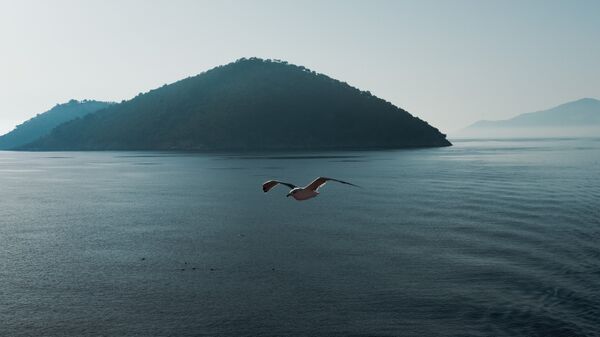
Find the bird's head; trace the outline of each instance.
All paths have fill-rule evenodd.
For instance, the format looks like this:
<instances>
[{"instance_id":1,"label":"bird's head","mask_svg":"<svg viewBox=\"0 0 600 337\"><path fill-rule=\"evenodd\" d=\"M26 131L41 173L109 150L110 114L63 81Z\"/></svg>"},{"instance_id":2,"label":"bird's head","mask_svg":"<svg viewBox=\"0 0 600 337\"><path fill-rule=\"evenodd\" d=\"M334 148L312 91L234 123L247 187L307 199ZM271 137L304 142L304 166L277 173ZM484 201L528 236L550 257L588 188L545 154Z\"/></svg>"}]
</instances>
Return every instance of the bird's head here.
<instances>
[{"instance_id":1,"label":"bird's head","mask_svg":"<svg viewBox=\"0 0 600 337\"><path fill-rule=\"evenodd\" d=\"M291 190L290 190L288 194L285 196L288 197L293 196L295 193L299 191L299 188L295 188Z\"/></svg>"}]
</instances>

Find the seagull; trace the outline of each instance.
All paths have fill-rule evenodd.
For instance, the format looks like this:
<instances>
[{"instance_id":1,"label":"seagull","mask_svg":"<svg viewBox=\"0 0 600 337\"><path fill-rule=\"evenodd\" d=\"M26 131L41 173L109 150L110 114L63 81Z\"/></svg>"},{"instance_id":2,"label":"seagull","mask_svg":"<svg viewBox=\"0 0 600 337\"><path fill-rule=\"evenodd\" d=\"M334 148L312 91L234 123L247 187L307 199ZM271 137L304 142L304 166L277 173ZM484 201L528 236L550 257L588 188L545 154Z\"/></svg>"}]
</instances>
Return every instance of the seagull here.
<instances>
[{"instance_id":1,"label":"seagull","mask_svg":"<svg viewBox=\"0 0 600 337\"><path fill-rule=\"evenodd\" d=\"M323 177L319 177L308 185L304 187L298 187L293 184L275 180L270 180L266 182L262 185L263 192L267 192L277 185L279 184L284 185L290 188L290 190L286 197L290 197L291 196L295 199L299 201L310 199L317 196L319 194L318 189L324 185L325 185L327 181L333 181L357 187L361 187L360 186L344 181L331 178Z\"/></svg>"}]
</instances>

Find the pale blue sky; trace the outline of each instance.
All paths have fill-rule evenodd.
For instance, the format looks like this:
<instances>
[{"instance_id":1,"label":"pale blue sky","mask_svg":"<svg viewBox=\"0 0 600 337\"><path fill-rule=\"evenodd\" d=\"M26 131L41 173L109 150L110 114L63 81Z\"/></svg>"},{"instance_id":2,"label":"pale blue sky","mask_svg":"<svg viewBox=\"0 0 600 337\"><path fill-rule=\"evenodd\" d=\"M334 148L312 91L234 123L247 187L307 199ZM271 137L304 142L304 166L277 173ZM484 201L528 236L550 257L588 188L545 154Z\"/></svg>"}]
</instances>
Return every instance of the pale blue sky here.
<instances>
[{"instance_id":1,"label":"pale blue sky","mask_svg":"<svg viewBox=\"0 0 600 337\"><path fill-rule=\"evenodd\" d=\"M584 97L600 98L600 1L248 1L136 1L124 0L48 1L0 0L0 133L6 132L24 120L70 98L118 101L239 58L253 56L282 59L329 75L390 101L449 133L480 119L502 119Z\"/></svg>"}]
</instances>

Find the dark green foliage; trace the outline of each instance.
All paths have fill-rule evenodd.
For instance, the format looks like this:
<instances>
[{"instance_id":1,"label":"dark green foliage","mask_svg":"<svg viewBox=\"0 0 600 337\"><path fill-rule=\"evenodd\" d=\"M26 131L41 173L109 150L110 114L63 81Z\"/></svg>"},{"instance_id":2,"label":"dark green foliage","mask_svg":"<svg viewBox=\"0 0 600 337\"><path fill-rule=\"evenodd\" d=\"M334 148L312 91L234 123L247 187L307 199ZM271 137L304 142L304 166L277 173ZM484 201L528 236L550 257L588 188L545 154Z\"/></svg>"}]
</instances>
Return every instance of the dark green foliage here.
<instances>
[{"instance_id":1,"label":"dark green foliage","mask_svg":"<svg viewBox=\"0 0 600 337\"><path fill-rule=\"evenodd\" d=\"M16 148L32 142L43 136L47 135L57 126L65 122L82 117L107 107L113 103L100 102L89 100L80 101L72 100L64 104L58 104L48 111L34 117L18 126L12 131L0 137L0 150L4 150Z\"/></svg>"},{"instance_id":2,"label":"dark green foliage","mask_svg":"<svg viewBox=\"0 0 600 337\"><path fill-rule=\"evenodd\" d=\"M451 145L436 128L383 100L326 76L285 62L253 58L240 60L154 90L81 119L69 122L55 129L49 136L27 146L29 150L150 150L157 149L212 150L324 149L377 148L444 146Z\"/></svg>"}]
</instances>

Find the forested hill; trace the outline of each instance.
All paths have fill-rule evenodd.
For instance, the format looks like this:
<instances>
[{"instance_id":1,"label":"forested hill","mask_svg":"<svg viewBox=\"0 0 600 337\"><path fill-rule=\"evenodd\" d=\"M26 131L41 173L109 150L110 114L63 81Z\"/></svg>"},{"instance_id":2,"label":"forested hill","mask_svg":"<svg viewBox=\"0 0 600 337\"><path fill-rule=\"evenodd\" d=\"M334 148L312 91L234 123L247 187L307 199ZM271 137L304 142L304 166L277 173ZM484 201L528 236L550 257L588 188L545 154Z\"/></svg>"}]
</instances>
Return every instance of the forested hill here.
<instances>
[{"instance_id":1,"label":"forested hill","mask_svg":"<svg viewBox=\"0 0 600 337\"><path fill-rule=\"evenodd\" d=\"M446 136L427 123L386 101L322 74L284 62L251 58L220 66L200 74L154 90L80 119L69 122L55 129L50 135L24 147L31 150L258 150L389 148L449 146Z\"/></svg>"},{"instance_id":2,"label":"forested hill","mask_svg":"<svg viewBox=\"0 0 600 337\"><path fill-rule=\"evenodd\" d=\"M75 99L63 104L58 104L51 109L32 118L18 126L10 132L0 137L0 150L4 150L16 148L24 145L36 140L41 137L47 135L57 126L65 122L81 117L109 106L113 103L109 103L90 100L77 101Z\"/></svg>"}]
</instances>

